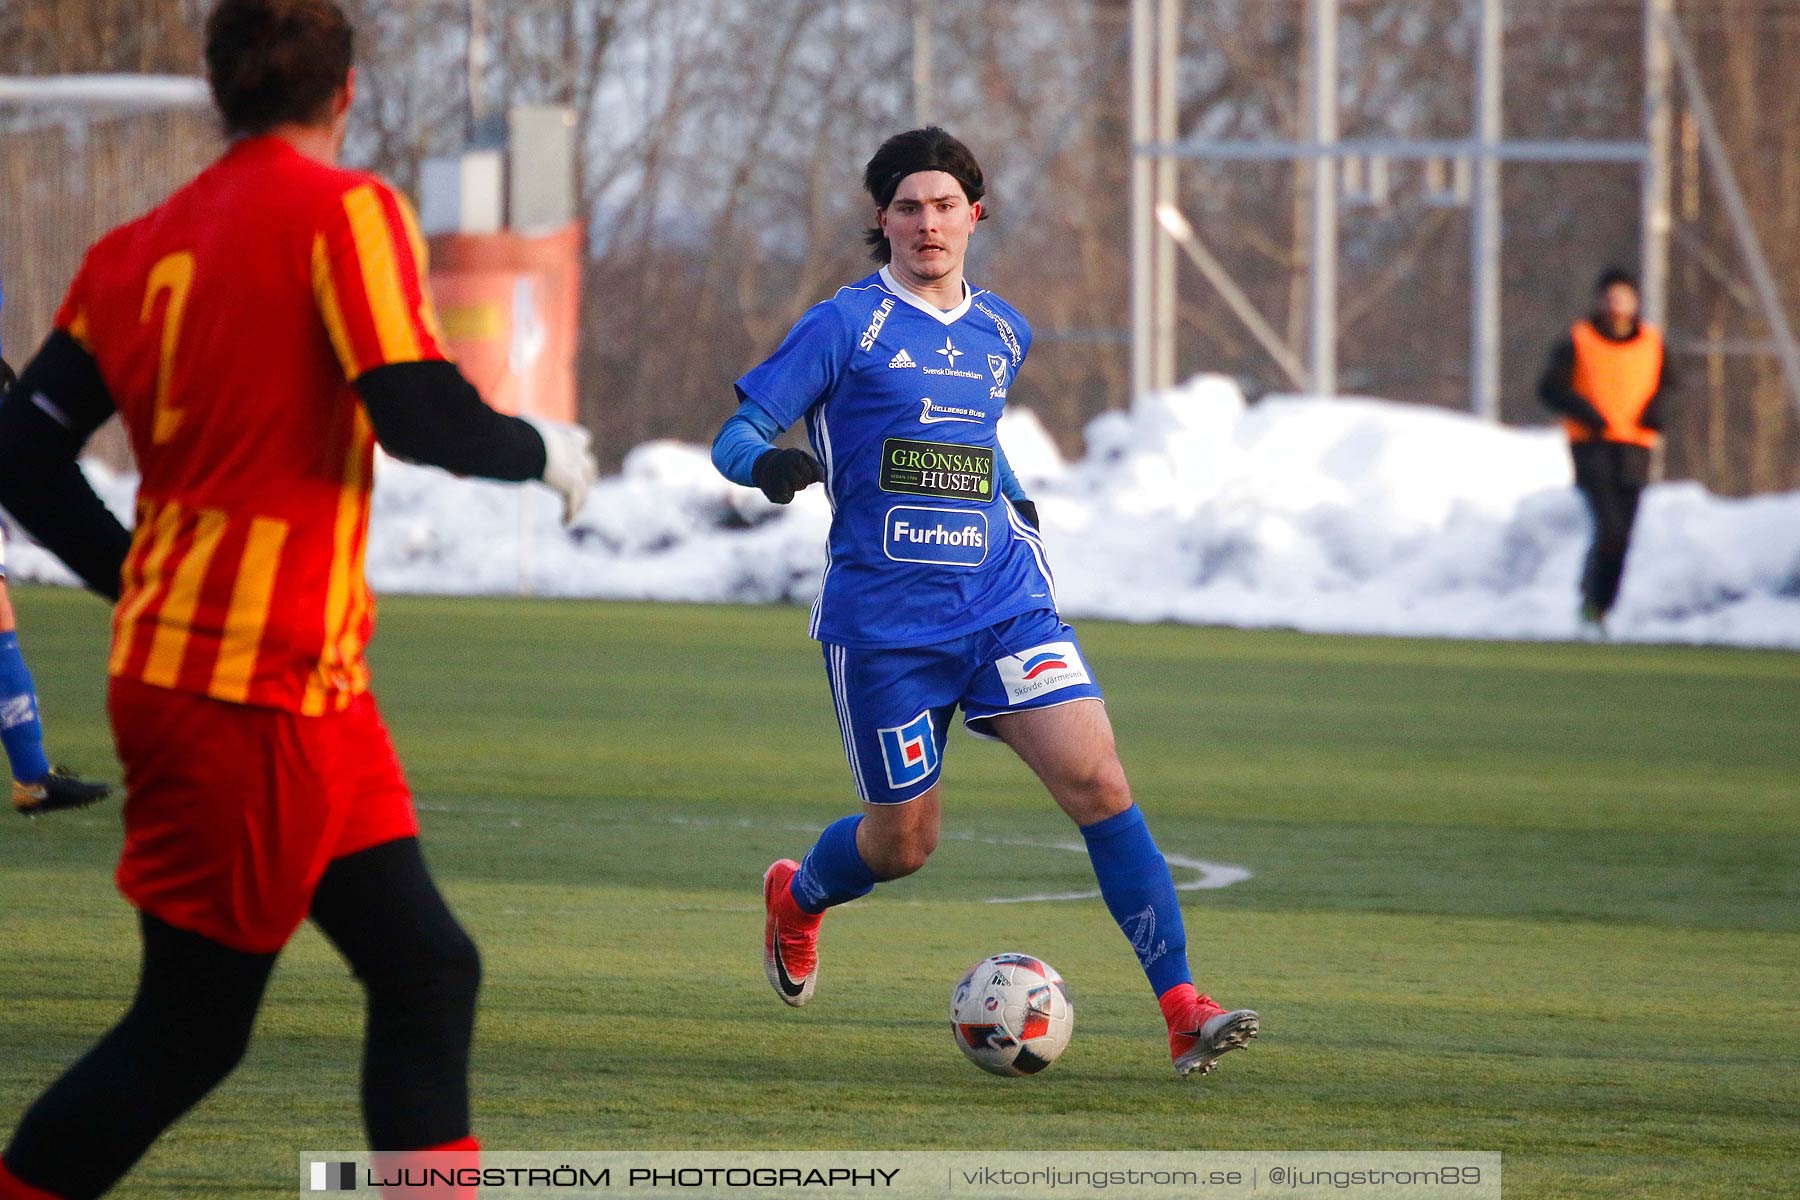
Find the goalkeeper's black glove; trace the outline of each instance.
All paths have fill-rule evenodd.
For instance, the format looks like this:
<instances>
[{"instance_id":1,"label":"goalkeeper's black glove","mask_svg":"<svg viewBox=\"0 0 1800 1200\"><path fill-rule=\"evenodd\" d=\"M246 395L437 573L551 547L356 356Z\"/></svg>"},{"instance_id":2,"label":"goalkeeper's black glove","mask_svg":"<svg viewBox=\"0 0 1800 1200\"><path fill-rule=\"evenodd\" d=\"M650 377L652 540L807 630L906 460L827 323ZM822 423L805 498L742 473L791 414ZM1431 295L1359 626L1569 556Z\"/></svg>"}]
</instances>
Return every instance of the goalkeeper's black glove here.
<instances>
[{"instance_id":1,"label":"goalkeeper's black glove","mask_svg":"<svg viewBox=\"0 0 1800 1200\"><path fill-rule=\"evenodd\" d=\"M824 476L821 466L812 455L803 450L791 448L770 449L758 458L752 469L753 482L769 500L777 504L788 504L797 492L813 483L822 481Z\"/></svg>"},{"instance_id":2,"label":"goalkeeper's black glove","mask_svg":"<svg viewBox=\"0 0 1800 1200\"><path fill-rule=\"evenodd\" d=\"M1012 501L1013 506L1034 530L1040 530L1041 528L1038 512L1035 503L1029 500Z\"/></svg>"},{"instance_id":3,"label":"goalkeeper's black glove","mask_svg":"<svg viewBox=\"0 0 1800 1200\"><path fill-rule=\"evenodd\" d=\"M4 359L0 357L0 396L4 395L16 381L17 377L13 369Z\"/></svg>"}]
</instances>

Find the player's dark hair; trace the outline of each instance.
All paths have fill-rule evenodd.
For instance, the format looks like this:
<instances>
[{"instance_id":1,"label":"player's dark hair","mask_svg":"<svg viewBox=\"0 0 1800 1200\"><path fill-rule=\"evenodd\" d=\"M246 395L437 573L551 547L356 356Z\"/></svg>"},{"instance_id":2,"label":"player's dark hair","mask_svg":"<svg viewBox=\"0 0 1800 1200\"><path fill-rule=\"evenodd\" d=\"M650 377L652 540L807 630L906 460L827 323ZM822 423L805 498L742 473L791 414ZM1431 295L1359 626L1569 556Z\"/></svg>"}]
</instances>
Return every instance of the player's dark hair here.
<instances>
[{"instance_id":1,"label":"player's dark hair","mask_svg":"<svg viewBox=\"0 0 1800 1200\"><path fill-rule=\"evenodd\" d=\"M942 171L957 179L971 205L979 202L985 194L985 181L981 167L968 147L942 128L934 125L897 134L886 140L865 167L863 183L879 210L887 208L905 176L922 171ZM876 226L866 231L864 236L874 260L885 264L891 260L891 247L880 227ZM989 215L984 209L981 220Z\"/></svg>"},{"instance_id":2,"label":"player's dark hair","mask_svg":"<svg viewBox=\"0 0 1800 1200\"><path fill-rule=\"evenodd\" d=\"M1613 265L1603 270L1597 278L1594 288L1595 295L1600 295L1616 284L1623 284L1629 287L1635 292L1640 290L1638 280L1633 272L1621 266Z\"/></svg>"},{"instance_id":3,"label":"player's dark hair","mask_svg":"<svg viewBox=\"0 0 1800 1200\"><path fill-rule=\"evenodd\" d=\"M229 135L257 135L287 123L313 124L324 118L335 95L343 88L353 62L353 33L346 15L334 0L219 0L207 18L204 54L212 93Z\"/></svg>"}]
</instances>

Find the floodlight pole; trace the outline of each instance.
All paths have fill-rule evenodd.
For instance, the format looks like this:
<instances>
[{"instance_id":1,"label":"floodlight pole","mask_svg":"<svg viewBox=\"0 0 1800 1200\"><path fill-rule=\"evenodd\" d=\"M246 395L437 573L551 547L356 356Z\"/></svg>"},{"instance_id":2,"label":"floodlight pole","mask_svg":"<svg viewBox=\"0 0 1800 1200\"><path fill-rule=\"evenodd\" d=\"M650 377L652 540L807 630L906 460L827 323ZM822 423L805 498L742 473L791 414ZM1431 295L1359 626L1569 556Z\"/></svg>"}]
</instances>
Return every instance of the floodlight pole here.
<instances>
[{"instance_id":1,"label":"floodlight pole","mask_svg":"<svg viewBox=\"0 0 1800 1200\"><path fill-rule=\"evenodd\" d=\"M1337 54L1338 28L1338 0L1312 0L1311 74L1312 78L1312 141L1322 152L1312 160L1313 180L1310 281L1310 378L1314 394L1336 395L1338 217L1337 212L1337 161L1332 149L1338 137Z\"/></svg>"},{"instance_id":2,"label":"floodlight pole","mask_svg":"<svg viewBox=\"0 0 1800 1200\"><path fill-rule=\"evenodd\" d=\"M1154 272L1152 386L1158 391L1174 387L1176 368L1176 243L1159 225L1154 225L1151 234L1154 246ZM1157 19L1155 113L1155 138L1161 143L1173 142L1178 136L1178 90L1179 0L1158 0ZM1174 207L1177 199L1177 161L1169 157L1156 159L1153 208Z\"/></svg>"},{"instance_id":3,"label":"floodlight pole","mask_svg":"<svg viewBox=\"0 0 1800 1200\"><path fill-rule=\"evenodd\" d=\"M1671 203L1671 56L1665 22L1673 18L1674 0L1645 0L1645 139L1649 151L1641 171L1640 278L1641 310L1646 321L1666 331L1669 242L1672 226Z\"/></svg>"},{"instance_id":4,"label":"floodlight pole","mask_svg":"<svg viewBox=\"0 0 1800 1200\"><path fill-rule=\"evenodd\" d=\"M1499 420L1500 366L1500 335L1501 171L1493 149L1502 137L1502 86L1503 0L1478 0L1475 75L1475 138L1478 148L1474 163L1471 259L1472 300L1470 410L1485 420Z\"/></svg>"},{"instance_id":5,"label":"floodlight pole","mask_svg":"<svg viewBox=\"0 0 1800 1200\"><path fill-rule=\"evenodd\" d=\"M912 77L914 120L915 127L923 128L932 122L934 66L933 61L933 0L912 0Z\"/></svg>"},{"instance_id":6,"label":"floodlight pole","mask_svg":"<svg viewBox=\"0 0 1800 1200\"><path fill-rule=\"evenodd\" d=\"M467 102L468 124L466 138L473 142L486 115L483 75L486 69L487 45L485 0L468 0L467 73Z\"/></svg>"},{"instance_id":7,"label":"floodlight pole","mask_svg":"<svg viewBox=\"0 0 1800 1200\"><path fill-rule=\"evenodd\" d=\"M1692 51L1672 12L1665 15L1661 26L1679 75L1718 189L1771 336L1793 402L1800 406L1800 340L1795 334L1730 159Z\"/></svg>"},{"instance_id":8,"label":"floodlight pole","mask_svg":"<svg viewBox=\"0 0 1800 1200\"><path fill-rule=\"evenodd\" d=\"M1154 391L1154 322L1153 318L1154 274L1154 163L1149 150L1152 139L1153 103L1152 0L1130 0L1130 56L1131 70L1130 137L1134 149L1130 181L1130 240L1131 394L1134 399Z\"/></svg>"}]
</instances>

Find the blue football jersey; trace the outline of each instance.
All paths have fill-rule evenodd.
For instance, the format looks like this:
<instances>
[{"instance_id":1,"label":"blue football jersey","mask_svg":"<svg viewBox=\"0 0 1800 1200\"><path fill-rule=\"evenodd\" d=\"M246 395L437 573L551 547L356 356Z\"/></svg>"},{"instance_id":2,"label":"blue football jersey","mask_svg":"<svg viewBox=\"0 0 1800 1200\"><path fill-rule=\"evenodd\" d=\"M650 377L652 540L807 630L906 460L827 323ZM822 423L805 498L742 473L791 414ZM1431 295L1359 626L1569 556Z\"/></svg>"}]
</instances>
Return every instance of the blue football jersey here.
<instances>
[{"instance_id":1,"label":"blue football jersey","mask_svg":"<svg viewBox=\"0 0 1800 1200\"><path fill-rule=\"evenodd\" d=\"M833 511L826 569L809 630L820 641L855 647L925 646L966 634L1032 610L1056 608L1052 580L1041 539L1001 494L996 463L997 427L1010 385L1030 348L1030 327L1016 310L992 293L969 288L962 304L946 313L903 288L883 268L807 311L772 356L738 380L736 390L784 429L804 417Z\"/></svg>"}]
</instances>

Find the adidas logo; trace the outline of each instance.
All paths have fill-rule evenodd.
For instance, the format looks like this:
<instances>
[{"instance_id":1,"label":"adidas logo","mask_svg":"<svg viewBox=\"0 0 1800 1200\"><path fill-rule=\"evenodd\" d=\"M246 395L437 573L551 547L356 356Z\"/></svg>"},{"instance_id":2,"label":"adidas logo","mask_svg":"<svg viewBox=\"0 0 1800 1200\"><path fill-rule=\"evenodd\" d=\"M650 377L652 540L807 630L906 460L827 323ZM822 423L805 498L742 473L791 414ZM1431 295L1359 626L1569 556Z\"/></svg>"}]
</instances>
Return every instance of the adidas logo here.
<instances>
[{"instance_id":1,"label":"adidas logo","mask_svg":"<svg viewBox=\"0 0 1800 1200\"><path fill-rule=\"evenodd\" d=\"M893 356L888 364L889 368L910 368L918 366L904 347Z\"/></svg>"}]
</instances>

